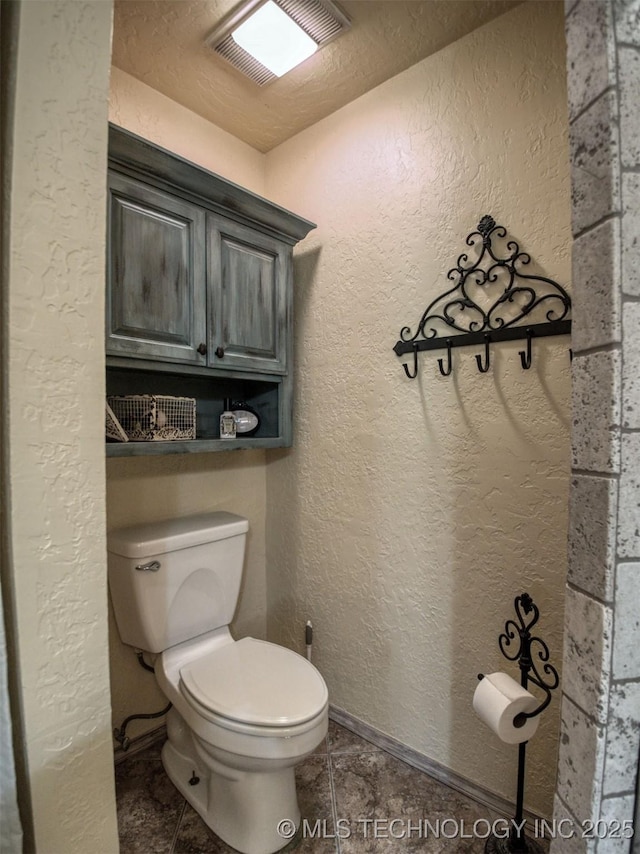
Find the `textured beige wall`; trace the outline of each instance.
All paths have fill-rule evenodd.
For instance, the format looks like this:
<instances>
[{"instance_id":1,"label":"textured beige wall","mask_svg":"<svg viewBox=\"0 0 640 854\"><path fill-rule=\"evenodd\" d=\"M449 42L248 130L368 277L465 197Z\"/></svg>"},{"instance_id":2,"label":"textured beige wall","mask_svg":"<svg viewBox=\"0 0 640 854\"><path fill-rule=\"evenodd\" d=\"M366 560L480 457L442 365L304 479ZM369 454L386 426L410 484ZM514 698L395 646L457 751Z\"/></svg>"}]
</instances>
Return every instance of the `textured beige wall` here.
<instances>
[{"instance_id":1,"label":"textured beige wall","mask_svg":"<svg viewBox=\"0 0 640 854\"><path fill-rule=\"evenodd\" d=\"M8 423L5 457L15 626L11 626L18 657L24 740L36 849L47 854L80 854L118 851L109 709L104 474L104 343L103 339L106 131L111 21L111 2L19 2L14 125L10 136L12 147L8 279L4 296L8 334L4 415Z\"/></svg>"},{"instance_id":2,"label":"textured beige wall","mask_svg":"<svg viewBox=\"0 0 640 854\"><path fill-rule=\"evenodd\" d=\"M231 451L208 454L128 459L119 458L107 460L107 523L110 530L120 526L210 510L224 509L249 518L250 529L240 602L232 627L235 636L266 637L265 509L266 501L266 472L264 451ZM112 68L109 120L259 194L264 194L264 155L118 69ZM132 648L121 644L110 607L110 652L113 722L118 727L129 714L160 710L166 703L151 674L141 671ZM133 721L127 729L127 736L134 737L157 727L162 721Z\"/></svg>"},{"instance_id":3,"label":"textured beige wall","mask_svg":"<svg viewBox=\"0 0 640 854\"><path fill-rule=\"evenodd\" d=\"M270 452L267 482L269 637L302 650L304 620L311 618L315 629L315 659L329 684L331 702L475 782L508 797L514 796L516 753L487 731L470 709L478 671L506 670L519 677L498 652L497 639L518 592L529 591L542 610L540 632L548 641L556 666L561 663L569 453L569 340L555 338L535 345L533 369L521 371L517 341L494 350L491 372L482 376L475 366L474 349L455 352L453 377L439 376L435 354L422 354L420 379L409 382L391 348L405 323L414 327L427 303L447 287L446 275L482 214L491 213L533 255L539 270L567 284L570 276L570 217L562 4L532 2L521 6L401 74L267 155L267 195L320 224L297 250L295 444L292 452ZM528 807L550 814L555 775L559 701L557 697L530 746Z\"/></svg>"},{"instance_id":4,"label":"textured beige wall","mask_svg":"<svg viewBox=\"0 0 640 854\"><path fill-rule=\"evenodd\" d=\"M260 195L264 195L264 155L232 135L118 68L112 65L109 116L111 122L127 129Z\"/></svg>"}]
</instances>

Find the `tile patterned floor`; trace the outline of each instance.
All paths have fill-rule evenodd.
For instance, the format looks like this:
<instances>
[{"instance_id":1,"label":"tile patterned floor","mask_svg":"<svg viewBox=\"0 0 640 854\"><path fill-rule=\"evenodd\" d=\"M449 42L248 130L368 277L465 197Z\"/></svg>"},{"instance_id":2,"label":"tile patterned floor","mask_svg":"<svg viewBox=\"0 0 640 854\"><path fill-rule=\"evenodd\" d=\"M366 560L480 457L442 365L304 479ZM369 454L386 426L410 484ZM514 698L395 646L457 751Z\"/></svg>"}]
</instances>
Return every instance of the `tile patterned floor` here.
<instances>
[{"instance_id":1,"label":"tile patterned floor","mask_svg":"<svg viewBox=\"0 0 640 854\"><path fill-rule=\"evenodd\" d=\"M480 837L498 817L495 813L427 776L331 721L327 740L296 769L299 801L307 833L286 848L299 854L364 854L396 850L404 852L422 851L426 854L482 854L486 841ZM116 767L120 854L233 854L233 850L213 834L166 777L160 758L160 745L154 745L145 751L130 757ZM440 832L438 837L423 823L426 818ZM475 821L478 836L472 835Z\"/></svg>"}]
</instances>

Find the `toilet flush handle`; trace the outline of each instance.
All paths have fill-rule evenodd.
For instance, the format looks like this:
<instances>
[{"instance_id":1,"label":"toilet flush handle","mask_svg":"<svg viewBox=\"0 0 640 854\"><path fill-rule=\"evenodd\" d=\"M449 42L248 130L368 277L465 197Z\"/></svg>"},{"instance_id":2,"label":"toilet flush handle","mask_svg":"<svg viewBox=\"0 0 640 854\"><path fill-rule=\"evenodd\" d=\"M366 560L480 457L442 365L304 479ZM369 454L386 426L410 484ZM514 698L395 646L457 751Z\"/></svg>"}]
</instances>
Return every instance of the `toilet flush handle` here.
<instances>
[{"instance_id":1,"label":"toilet flush handle","mask_svg":"<svg viewBox=\"0 0 640 854\"><path fill-rule=\"evenodd\" d=\"M138 565L134 568L139 571L146 571L157 572L161 567L160 561L155 560L145 564Z\"/></svg>"}]
</instances>

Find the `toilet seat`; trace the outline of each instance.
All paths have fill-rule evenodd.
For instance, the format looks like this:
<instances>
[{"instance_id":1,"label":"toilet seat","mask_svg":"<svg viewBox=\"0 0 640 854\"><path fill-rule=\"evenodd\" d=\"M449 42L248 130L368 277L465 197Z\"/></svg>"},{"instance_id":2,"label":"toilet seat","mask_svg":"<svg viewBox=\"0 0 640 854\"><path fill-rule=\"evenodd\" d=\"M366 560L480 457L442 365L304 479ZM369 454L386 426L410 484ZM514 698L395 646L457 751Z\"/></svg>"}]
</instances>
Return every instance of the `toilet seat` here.
<instances>
[{"instance_id":1,"label":"toilet seat","mask_svg":"<svg viewBox=\"0 0 640 854\"><path fill-rule=\"evenodd\" d=\"M301 656L281 646L250 638L246 638L221 647L180 668L180 687L185 698L195 710L205 718L226 728L248 733L257 729L279 732L284 736L289 728L306 729L305 724L314 724L317 717L325 712L328 700L328 691L323 678L313 665Z\"/></svg>"}]
</instances>

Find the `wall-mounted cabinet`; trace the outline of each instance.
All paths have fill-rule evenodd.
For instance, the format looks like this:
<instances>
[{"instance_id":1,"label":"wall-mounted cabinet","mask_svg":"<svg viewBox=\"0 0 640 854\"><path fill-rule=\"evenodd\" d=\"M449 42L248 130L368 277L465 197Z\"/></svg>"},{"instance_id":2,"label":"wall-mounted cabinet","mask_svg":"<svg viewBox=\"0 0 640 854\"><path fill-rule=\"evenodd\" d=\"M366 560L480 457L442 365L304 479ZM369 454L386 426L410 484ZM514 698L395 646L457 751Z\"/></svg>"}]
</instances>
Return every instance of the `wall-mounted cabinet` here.
<instances>
[{"instance_id":1,"label":"wall-mounted cabinet","mask_svg":"<svg viewBox=\"0 0 640 854\"><path fill-rule=\"evenodd\" d=\"M222 217L209 215L207 219L208 279L212 286L212 301L209 319L209 355L219 369L253 371L283 374L287 373L287 342L289 323L290 268L288 247L280 241Z\"/></svg>"},{"instance_id":2,"label":"wall-mounted cabinet","mask_svg":"<svg viewBox=\"0 0 640 854\"><path fill-rule=\"evenodd\" d=\"M107 354L199 365L206 365L206 355L201 352L207 339L206 327L205 230L206 214L202 209L175 196L155 189L138 180L110 171L108 178L109 197L107 286Z\"/></svg>"},{"instance_id":3,"label":"wall-mounted cabinet","mask_svg":"<svg viewBox=\"0 0 640 854\"><path fill-rule=\"evenodd\" d=\"M106 338L108 394L165 394L196 397L197 439L188 441L108 443L108 456L204 451L244 447L274 447L291 445L292 351L291 342L292 248L315 225L120 128L109 127L109 187ZM225 398L248 403L260 414L260 429L251 437L220 441L217 427Z\"/></svg>"}]
</instances>

